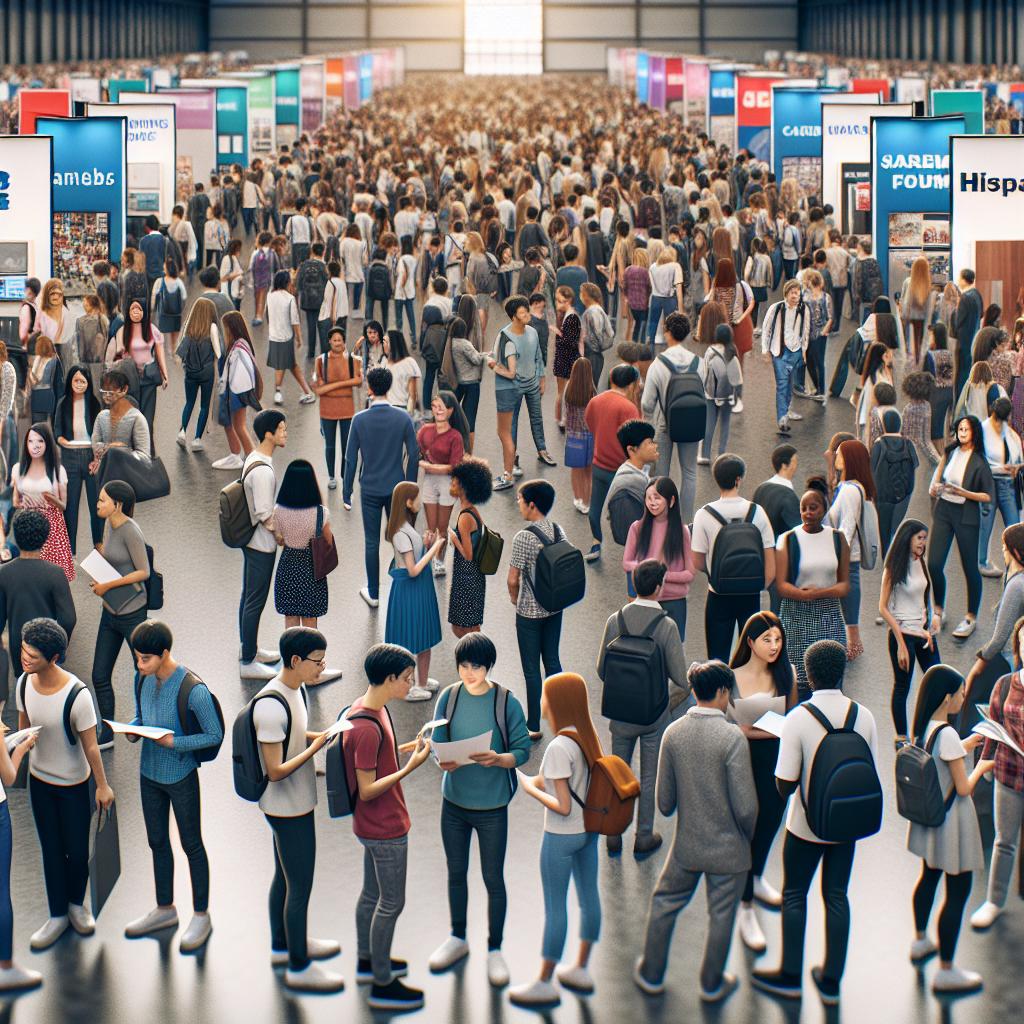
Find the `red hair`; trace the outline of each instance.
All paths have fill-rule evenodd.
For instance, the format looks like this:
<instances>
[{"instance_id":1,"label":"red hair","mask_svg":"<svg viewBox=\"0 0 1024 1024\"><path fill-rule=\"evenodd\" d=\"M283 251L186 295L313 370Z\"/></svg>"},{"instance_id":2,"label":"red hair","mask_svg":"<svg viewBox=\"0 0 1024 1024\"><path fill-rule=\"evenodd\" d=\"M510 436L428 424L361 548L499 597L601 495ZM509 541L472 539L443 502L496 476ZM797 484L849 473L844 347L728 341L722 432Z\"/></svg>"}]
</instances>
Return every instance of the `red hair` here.
<instances>
[{"instance_id":1,"label":"red hair","mask_svg":"<svg viewBox=\"0 0 1024 1024\"><path fill-rule=\"evenodd\" d=\"M868 499L873 501L876 497L876 489L871 469L869 452L863 443L858 440L846 440L839 446L838 452L842 457L843 464L842 481L849 481L854 480L861 484Z\"/></svg>"},{"instance_id":2,"label":"red hair","mask_svg":"<svg viewBox=\"0 0 1024 1024\"><path fill-rule=\"evenodd\" d=\"M736 288L737 280L733 262L730 258L720 258L717 263L714 284L714 288Z\"/></svg>"}]
</instances>

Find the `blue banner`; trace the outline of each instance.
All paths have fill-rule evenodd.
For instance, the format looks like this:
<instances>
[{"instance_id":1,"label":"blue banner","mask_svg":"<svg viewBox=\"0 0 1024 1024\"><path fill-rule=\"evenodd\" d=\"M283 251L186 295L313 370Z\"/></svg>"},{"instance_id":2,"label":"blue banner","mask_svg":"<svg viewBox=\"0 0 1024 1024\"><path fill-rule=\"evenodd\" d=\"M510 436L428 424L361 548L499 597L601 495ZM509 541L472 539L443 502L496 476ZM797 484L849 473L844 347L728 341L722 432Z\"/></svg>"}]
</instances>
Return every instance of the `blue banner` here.
<instances>
[{"instance_id":1,"label":"blue banner","mask_svg":"<svg viewBox=\"0 0 1024 1024\"><path fill-rule=\"evenodd\" d=\"M275 69L275 93L276 125L299 125L299 68Z\"/></svg>"},{"instance_id":2,"label":"blue banner","mask_svg":"<svg viewBox=\"0 0 1024 1024\"><path fill-rule=\"evenodd\" d=\"M360 105L367 102L372 98L373 84L373 55L369 53L363 53L359 59L359 93Z\"/></svg>"},{"instance_id":3,"label":"blue banner","mask_svg":"<svg viewBox=\"0 0 1024 1024\"><path fill-rule=\"evenodd\" d=\"M731 117L735 115L736 94L735 83L736 73L731 70L718 70L712 69L710 73L709 104L709 117L726 116Z\"/></svg>"},{"instance_id":4,"label":"blue banner","mask_svg":"<svg viewBox=\"0 0 1024 1024\"><path fill-rule=\"evenodd\" d=\"M638 51L636 55L636 94L638 103L647 103L649 96L649 55L644 51Z\"/></svg>"},{"instance_id":5,"label":"blue banner","mask_svg":"<svg viewBox=\"0 0 1024 1024\"><path fill-rule=\"evenodd\" d=\"M236 162L244 167L248 165L248 88L244 86L237 87L221 86L217 85L216 92L217 163L219 167L229 167Z\"/></svg>"},{"instance_id":6,"label":"blue banner","mask_svg":"<svg viewBox=\"0 0 1024 1024\"><path fill-rule=\"evenodd\" d=\"M835 88L801 89L776 86L772 91L772 168L778 182L787 177L796 178L806 191L820 197L821 157L821 103L839 91Z\"/></svg>"}]
</instances>

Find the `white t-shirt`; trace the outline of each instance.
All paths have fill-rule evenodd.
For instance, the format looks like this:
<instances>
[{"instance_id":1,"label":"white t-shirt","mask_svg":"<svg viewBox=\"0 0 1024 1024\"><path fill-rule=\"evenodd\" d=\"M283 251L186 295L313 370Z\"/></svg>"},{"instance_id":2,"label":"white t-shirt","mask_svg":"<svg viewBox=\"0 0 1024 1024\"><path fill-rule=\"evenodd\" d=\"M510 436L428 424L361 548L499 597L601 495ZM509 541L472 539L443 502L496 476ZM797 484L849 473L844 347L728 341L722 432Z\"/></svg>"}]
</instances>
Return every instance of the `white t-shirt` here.
<instances>
[{"instance_id":1,"label":"white t-shirt","mask_svg":"<svg viewBox=\"0 0 1024 1024\"><path fill-rule=\"evenodd\" d=\"M691 540L692 552L704 554L708 568L711 566L715 541L722 525L707 511L708 506L714 509L726 520L745 518L748 512L748 508L752 503L747 499L737 496L728 498L720 498L697 510L694 519ZM761 532L764 549L774 549L775 545L774 533L766 513L760 506L756 506L752 522Z\"/></svg>"},{"instance_id":2,"label":"white t-shirt","mask_svg":"<svg viewBox=\"0 0 1024 1024\"><path fill-rule=\"evenodd\" d=\"M26 681L23 704L20 685L16 687L17 710L25 712L31 725L42 727L30 756L29 773L41 781L60 786L76 785L88 779L91 771L85 756L79 732L97 725L97 716L92 697L87 687L80 691L71 709L71 726L76 735L75 746L69 745L64 726L64 709L70 688L81 681L73 674L62 689L52 695L42 695L34 686L35 676L31 674Z\"/></svg>"},{"instance_id":3,"label":"white t-shirt","mask_svg":"<svg viewBox=\"0 0 1024 1024\"><path fill-rule=\"evenodd\" d=\"M258 803L265 814L277 817L296 817L311 812L316 804L315 766L311 758L288 777L277 782L270 781ZM295 690L283 683L279 677L274 677L260 693L277 693L286 700L291 713L291 725L287 749L281 761L287 761L301 753L307 747L306 732L309 724L306 707L300 690ZM258 701L253 710L253 719L258 743L284 743L288 719L285 709L275 700L267 699ZM260 749L261 764L265 763Z\"/></svg>"},{"instance_id":4,"label":"white t-shirt","mask_svg":"<svg viewBox=\"0 0 1024 1024\"><path fill-rule=\"evenodd\" d=\"M676 287L682 285L684 281L683 268L676 260L668 263L653 265L649 270L652 288L652 295L662 297L674 296Z\"/></svg>"},{"instance_id":5,"label":"white t-shirt","mask_svg":"<svg viewBox=\"0 0 1024 1024\"><path fill-rule=\"evenodd\" d=\"M571 790L581 801L585 801L589 777L589 768L583 750L574 740L564 736L557 736L547 745L540 768L540 774L544 777L546 790L550 795L555 793L554 781L558 779L566 779ZM544 830L553 834L574 835L584 833L583 812L578 803L570 797L570 812L565 816L545 808Z\"/></svg>"},{"instance_id":6,"label":"white t-shirt","mask_svg":"<svg viewBox=\"0 0 1024 1024\"><path fill-rule=\"evenodd\" d=\"M284 289L278 289L268 294L266 307L268 324L268 336L271 341L293 341L293 327L299 326L300 322L298 310L294 296Z\"/></svg>"},{"instance_id":7,"label":"white t-shirt","mask_svg":"<svg viewBox=\"0 0 1024 1024\"><path fill-rule=\"evenodd\" d=\"M410 355L397 363L387 363L393 377L393 383L387 394L387 401L391 404L403 408L407 407L409 396L409 381L422 376L420 368L414 357Z\"/></svg>"},{"instance_id":8,"label":"white t-shirt","mask_svg":"<svg viewBox=\"0 0 1024 1024\"><path fill-rule=\"evenodd\" d=\"M361 239L345 237L342 241L340 247L340 254L346 282L353 283L362 282L364 278L363 259L365 252L365 245Z\"/></svg>"},{"instance_id":9,"label":"white t-shirt","mask_svg":"<svg viewBox=\"0 0 1024 1024\"><path fill-rule=\"evenodd\" d=\"M828 514L828 523L834 528L841 530L844 534L850 547L850 563L859 563L861 556L860 531L860 519L864 494L859 483L852 481L844 481L837 490L831 507Z\"/></svg>"},{"instance_id":10,"label":"white t-shirt","mask_svg":"<svg viewBox=\"0 0 1024 1024\"><path fill-rule=\"evenodd\" d=\"M395 300L416 299L416 272L417 262L415 257L407 253L400 257L396 274ZM403 267L406 281L402 285Z\"/></svg>"},{"instance_id":11,"label":"white t-shirt","mask_svg":"<svg viewBox=\"0 0 1024 1024\"><path fill-rule=\"evenodd\" d=\"M341 317L347 317L349 313L348 298L348 291L345 283L341 278L335 277L330 280L325 288L324 299L318 315L319 320L331 319L332 305L334 306L334 319Z\"/></svg>"},{"instance_id":12,"label":"white t-shirt","mask_svg":"<svg viewBox=\"0 0 1024 1024\"><path fill-rule=\"evenodd\" d=\"M786 716L775 774L777 778L792 782L798 781L805 794L808 785L811 767L819 745L826 734L824 729L814 716L798 706ZM824 714L835 728L843 725L852 702L839 689L814 691L809 701ZM809 827L800 793L794 793L788 804L787 830L808 842L825 843ZM854 730L866 740L877 765L878 755L876 725L872 714L864 705L859 705Z\"/></svg>"}]
</instances>

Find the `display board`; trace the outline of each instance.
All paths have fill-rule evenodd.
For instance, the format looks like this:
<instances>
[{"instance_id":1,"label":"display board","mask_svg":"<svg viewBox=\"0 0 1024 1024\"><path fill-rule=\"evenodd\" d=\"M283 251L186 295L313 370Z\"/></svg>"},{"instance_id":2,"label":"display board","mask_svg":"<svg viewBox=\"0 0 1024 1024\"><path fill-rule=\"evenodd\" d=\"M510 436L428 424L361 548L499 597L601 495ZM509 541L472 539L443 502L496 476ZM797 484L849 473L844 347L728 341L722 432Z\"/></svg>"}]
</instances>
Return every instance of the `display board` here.
<instances>
[{"instance_id":1,"label":"display board","mask_svg":"<svg viewBox=\"0 0 1024 1024\"><path fill-rule=\"evenodd\" d=\"M685 114L687 125L698 130L705 130L707 126L708 108L708 96L710 80L710 64L706 61L686 58L684 64L685 92Z\"/></svg>"},{"instance_id":2,"label":"display board","mask_svg":"<svg viewBox=\"0 0 1024 1024\"><path fill-rule=\"evenodd\" d=\"M294 143L298 135L300 120L300 69L298 65L277 67L273 72L274 78L276 141L277 145Z\"/></svg>"},{"instance_id":3,"label":"display board","mask_svg":"<svg viewBox=\"0 0 1024 1024\"><path fill-rule=\"evenodd\" d=\"M358 55L350 54L341 58L342 70L342 101L345 109L352 110L358 109L360 102L359 96L360 90L360 71Z\"/></svg>"},{"instance_id":4,"label":"display board","mask_svg":"<svg viewBox=\"0 0 1024 1024\"><path fill-rule=\"evenodd\" d=\"M0 139L0 261L0 301L17 300L23 298L26 277L38 277L42 282L52 277L51 244L53 198L53 139L47 135L2 135Z\"/></svg>"},{"instance_id":5,"label":"display board","mask_svg":"<svg viewBox=\"0 0 1024 1024\"><path fill-rule=\"evenodd\" d=\"M301 109L300 120L300 128L302 132L316 132L324 122L325 114L324 110L325 84L324 75L325 67L322 61L304 61L300 67L299 76L300 102Z\"/></svg>"},{"instance_id":6,"label":"display board","mask_svg":"<svg viewBox=\"0 0 1024 1024\"><path fill-rule=\"evenodd\" d=\"M19 134L28 135L37 134L36 119L42 116L69 116L71 112L71 94L69 90L59 89L19 89L17 93L19 116Z\"/></svg>"},{"instance_id":7,"label":"display board","mask_svg":"<svg viewBox=\"0 0 1024 1024\"><path fill-rule=\"evenodd\" d=\"M931 116L960 115L964 117L968 134L985 134L985 91L981 89L933 89L930 94Z\"/></svg>"},{"instance_id":8,"label":"display board","mask_svg":"<svg viewBox=\"0 0 1024 1024\"><path fill-rule=\"evenodd\" d=\"M736 144L736 70L729 66L711 66L709 73L708 124L707 131L716 144L732 147Z\"/></svg>"},{"instance_id":9,"label":"display board","mask_svg":"<svg viewBox=\"0 0 1024 1024\"><path fill-rule=\"evenodd\" d=\"M649 91L648 104L654 109L661 111L666 110L666 76L665 57L660 55L650 55L649 60Z\"/></svg>"},{"instance_id":10,"label":"display board","mask_svg":"<svg viewBox=\"0 0 1024 1024\"><path fill-rule=\"evenodd\" d=\"M888 102L891 97L891 85L888 78L853 78L850 85L850 91L859 94L877 94L881 96L882 102Z\"/></svg>"},{"instance_id":11,"label":"display board","mask_svg":"<svg viewBox=\"0 0 1024 1024\"><path fill-rule=\"evenodd\" d=\"M154 103L173 103L176 109L176 203L187 204L194 182L202 182L208 187L210 175L217 171L216 90L212 89L183 89L159 90L153 94L137 94L128 98L135 104Z\"/></svg>"},{"instance_id":12,"label":"display board","mask_svg":"<svg viewBox=\"0 0 1024 1024\"><path fill-rule=\"evenodd\" d=\"M324 62L324 104L323 115L324 121L342 105L345 93L345 61L343 57L327 57ZM358 92L358 68L351 68L355 72L356 90L356 101Z\"/></svg>"},{"instance_id":13,"label":"display board","mask_svg":"<svg viewBox=\"0 0 1024 1024\"><path fill-rule=\"evenodd\" d=\"M125 79L113 78L108 80L107 89L109 102L118 103L121 93L132 92L144 93L149 91L149 83L147 79Z\"/></svg>"},{"instance_id":14,"label":"display board","mask_svg":"<svg viewBox=\"0 0 1024 1024\"><path fill-rule=\"evenodd\" d=\"M100 102L102 98L101 80L97 78L77 77L72 76L70 80L70 90L72 103Z\"/></svg>"},{"instance_id":15,"label":"display board","mask_svg":"<svg viewBox=\"0 0 1024 1024\"><path fill-rule=\"evenodd\" d=\"M649 99L649 56L646 51L638 50L636 56L635 86L637 102L646 104Z\"/></svg>"},{"instance_id":16,"label":"display board","mask_svg":"<svg viewBox=\"0 0 1024 1024\"><path fill-rule=\"evenodd\" d=\"M359 106L368 102L372 99L374 85L373 71L374 61L372 53L364 53L359 56Z\"/></svg>"},{"instance_id":17,"label":"display board","mask_svg":"<svg viewBox=\"0 0 1024 1024\"><path fill-rule=\"evenodd\" d=\"M670 110L678 110L685 101L685 82L684 61L683 57L674 57L670 56L665 58L665 68L666 90L665 97L667 105Z\"/></svg>"},{"instance_id":18,"label":"display board","mask_svg":"<svg viewBox=\"0 0 1024 1024\"><path fill-rule=\"evenodd\" d=\"M771 96L773 84L786 84L786 77L771 73L738 73L735 78L736 100L736 123L735 152L745 148L758 160L768 160L771 147Z\"/></svg>"},{"instance_id":19,"label":"display board","mask_svg":"<svg viewBox=\"0 0 1024 1024\"><path fill-rule=\"evenodd\" d=\"M905 76L895 78L895 101L900 102L926 102L928 97L928 84L925 78L917 76Z\"/></svg>"},{"instance_id":20,"label":"display board","mask_svg":"<svg viewBox=\"0 0 1024 1024\"><path fill-rule=\"evenodd\" d=\"M263 75L250 77L248 81L248 118L249 140L249 159L276 153L275 129L276 125L275 77L271 72Z\"/></svg>"},{"instance_id":21,"label":"display board","mask_svg":"<svg viewBox=\"0 0 1024 1024\"><path fill-rule=\"evenodd\" d=\"M187 79L189 89L214 89L216 96L216 132L217 166L219 170L226 170L236 163L246 167L249 162L249 151L248 82L240 79L214 78L210 79Z\"/></svg>"}]
</instances>

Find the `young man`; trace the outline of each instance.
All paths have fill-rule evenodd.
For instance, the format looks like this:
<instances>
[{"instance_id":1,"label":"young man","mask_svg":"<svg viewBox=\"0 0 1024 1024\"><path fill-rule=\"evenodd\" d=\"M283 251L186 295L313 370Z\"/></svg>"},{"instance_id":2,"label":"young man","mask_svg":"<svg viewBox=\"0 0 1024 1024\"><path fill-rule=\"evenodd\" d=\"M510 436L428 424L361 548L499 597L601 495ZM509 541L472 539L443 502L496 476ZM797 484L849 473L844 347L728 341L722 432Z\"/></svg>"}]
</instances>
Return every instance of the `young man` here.
<instances>
[{"instance_id":1,"label":"young man","mask_svg":"<svg viewBox=\"0 0 1024 1024\"><path fill-rule=\"evenodd\" d=\"M226 313L234 311L234 306L232 301L225 293L220 290L220 275L217 267L210 265L199 272L199 280L204 289L199 296L208 299L213 303L217 311L219 329L223 339L223 331L221 324L223 317ZM219 370L223 370L223 361L219 365Z\"/></svg>"},{"instance_id":2,"label":"young man","mask_svg":"<svg viewBox=\"0 0 1024 1024\"><path fill-rule=\"evenodd\" d=\"M801 524L799 498L792 483L798 467L798 450L788 442L774 448L771 457L774 475L757 487L753 495L754 503L764 509L776 538ZM778 615L781 602L773 579L768 586L771 611Z\"/></svg>"},{"instance_id":3,"label":"young man","mask_svg":"<svg viewBox=\"0 0 1024 1024\"><path fill-rule=\"evenodd\" d=\"M617 432L617 440L626 454L626 460L617 468L609 487L606 500L609 504L617 492L624 489L631 491L643 509L647 486L650 482L650 467L657 461L658 453L654 427L643 419L631 419L620 426Z\"/></svg>"},{"instance_id":4,"label":"young man","mask_svg":"<svg viewBox=\"0 0 1024 1024\"><path fill-rule=\"evenodd\" d=\"M959 281L961 295L955 315L951 333L956 340L956 394L959 395L967 381L972 363L972 348L975 336L980 327L984 309L984 304L981 294L975 286L976 277L974 269L965 268L960 272Z\"/></svg>"},{"instance_id":5,"label":"young man","mask_svg":"<svg viewBox=\"0 0 1024 1024\"><path fill-rule=\"evenodd\" d=\"M188 691L187 709L195 716L200 732L186 735L178 714L178 696L188 670L172 658L173 635L167 624L148 618L133 630L130 641L138 669L136 712L131 725L170 729L172 734L155 741L144 737L140 761L140 793L146 833L152 851L157 907L127 926L124 934L131 939L178 926L178 915L173 901L174 865L169 833L169 812L173 808L177 830L189 864L194 915L180 942L181 953L194 952L204 946L213 930L209 913L209 864L201 833L199 763L192 752L219 744L224 734L208 687L200 681ZM128 734L130 742L138 742L141 736Z\"/></svg>"},{"instance_id":6,"label":"young man","mask_svg":"<svg viewBox=\"0 0 1024 1024\"><path fill-rule=\"evenodd\" d=\"M566 286L572 289L575 312L582 317L585 309L581 296L581 286L589 281L586 268L577 262L580 258L579 248L574 243L568 243L563 248L563 255L566 261L558 270L556 274L556 286ZM521 247L524 244L521 237ZM523 235L527 231L524 227Z\"/></svg>"},{"instance_id":7,"label":"young man","mask_svg":"<svg viewBox=\"0 0 1024 1024\"><path fill-rule=\"evenodd\" d=\"M837 1005L846 958L850 924L850 908L847 894L856 842L831 843L821 840L809 827L804 804L815 754L827 733L808 705L837 728L842 727L853 706L857 709L853 729L866 740L877 765L877 730L872 712L841 693L846 663L846 648L832 640L821 640L809 646L803 660L813 693L807 704L785 718L776 771L776 783L781 796L790 798L783 853L782 960L779 970L754 970L751 983L764 992L790 999L799 999L801 995L808 890L821 862L822 866L822 895L825 907L826 955L823 966L812 969L812 978L826 1006Z\"/></svg>"},{"instance_id":8,"label":"young man","mask_svg":"<svg viewBox=\"0 0 1024 1024\"><path fill-rule=\"evenodd\" d=\"M608 316L603 307L601 290L594 282L587 281L581 285L579 291L584 310L581 317L582 329L581 341L584 353L590 361L595 388L599 388L604 369L604 353L613 344L615 331Z\"/></svg>"},{"instance_id":9,"label":"young man","mask_svg":"<svg viewBox=\"0 0 1024 1024\"><path fill-rule=\"evenodd\" d=\"M775 400L778 429L781 434L789 434L791 420L802 420L802 414L790 411L795 373L804 360L809 340L811 316L802 300L802 290L799 281L789 279L783 287L783 300L773 303L766 311L762 326L761 342L765 360L772 363L776 389Z\"/></svg>"},{"instance_id":10,"label":"young man","mask_svg":"<svg viewBox=\"0 0 1024 1024\"><path fill-rule=\"evenodd\" d=\"M319 340L317 326L320 309L323 304L325 291L330 277L324 257L325 248L322 242L316 241L309 248L310 256L299 265L294 282L294 291L305 321L307 360L312 361L319 351Z\"/></svg>"},{"instance_id":11,"label":"young man","mask_svg":"<svg viewBox=\"0 0 1024 1024\"><path fill-rule=\"evenodd\" d=\"M872 243L870 238L858 239L855 251L856 257L853 267L853 277L851 293L851 311L857 318L857 326L862 325L872 309L874 302L883 292L880 266L877 259L872 254Z\"/></svg>"},{"instance_id":12,"label":"young man","mask_svg":"<svg viewBox=\"0 0 1024 1024\"><path fill-rule=\"evenodd\" d=\"M168 247L166 237L160 230L160 224L158 219L155 215L151 214L145 218L145 229L143 237L139 241L139 250L145 255L145 272L147 280L148 294L152 294L153 287L156 281L163 276Z\"/></svg>"},{"instance_id":13,"label":"young man","mask_svg":"<svg viewBox=\"0 0 1024 1024\"><path fill-rule=\"evenodd\" d=\"M307 700L302 686L316 681L325 663L327 640L318 630L300 626L286 629L279 640L281 671L256 695L252 717L264 772L269 781L259 803L273 834L275 870L268 901L272 942L271 965L285 967L284 985L297 991L336 992L344 987L343 977L310 961L333 958L342 952L335 940L307 938L308 905L313 886L316 846L314 811L317 799L313 755L327 743L324 732L308 732Z\"/></svg>"},{"instance_id":14,"label":"young man","mask_svg":"<svg viewBox=\"0 0 1024 1024\"><path fill-rule=\"evenodd\" d=\"M311 244L314 240L314 232L313 221L307 214L307 201L303 196L295 200L295 213L289 217L285 226L284 233L291 247L293 269L298 269L309 256Z\"/></svg>"},{"instance_id":15,"label":"young man","mask_svg":"<svg viewBox=\"0 0 1024 1024\"><path fill-rule=\"evenodd\" d=\"M668 702L662 714L655 722L642 726L610 719L612 753L630 764L638 740L640 745L640 794L634 850L635 857L647 856L662 845L662 836L654 831L655 795L659 750L662 735L670 720L671 712L686 700L689 691L684 650L677 624L664 612L658 601L666 571L664 564L654 559L646 559L633 571L633 585L638 598L609 617L605 626L597 667L598 676L604 681L608 646L620 636L649 635L661 650L666 677L658 682L668 694ZM622 836L608 836L607 845L610 854L619 854L622 848Z\"/></svg>"},{"instance_id":16,"label":"young man","mask_svg":"<svg viewBox=\"0 0 1024 1024\"><path fill-rule=\"evenodd\" d=\"M746 470L744 461L736 454L726 453L717 458L712 467L712 473L721 495L697 511L692 527L692 549L697 570L709 574L709 585L705 611L705 635L709 659L727 662L731 653L734 631L742 629L748 618L760 609L760 593L775 577L775 537L767 516L762 508L740 496L739 492ZM715 544L721 530L727 523L749 521L760 530L763 545L764 583L751 593L727 595L717 594L710 583L714 561Z\"/></svg>"},{"instance_id":17,"label":"young man","mask_svg":"<svg viewBox=\"0 0 1024 1024\"><path fill-rule=\"evenodd\" d=\"M516 630L521 663L527 692L527 725L532 741L541 739L540 704L542 681L540 666L543 660L545 677L562 671L559 654L562 612L550 613L536 601L532 587L532 581L542 543L536 534L540 533L551 542L565 536L560 526L547 518L555 502L555 488L545 480L531 480L519 486L517 502L520 514L528 525L514 536L507 581L510 598L516 609Z\"/></svg>"},{"instance_id":18,"label":"young man","mask_svg":"<svg viewBox=\"0 0 1024 1024\"><path fill-rule=\"evenodd\" d=\"M371 398L369 407L357 413L353 419L345 455L343 486L343 503L346 511L351 511L353 486L359 461L362 456L359 479L364 542L366 586L360 589L359 595L370 608L379 606L379 557L381 512L390 515L390 499L395 485L403 480L415 481L418 473L419 448L412 420L406 411L390 405L386 396L392 385L392 372L385 367L375 367L364 376Z\"/></svg>"},{"instance_id":19,"label":"young man","mask_svg":"<svg viewBox=\"0 0 1024 1024\"><path fill-rule=\"evenodd\" d=\"M709 1003L721 1002L736 989L737 979L724 971L729 955L736 909L751 860L751 845L758 808L748 744L740 728L725 719L735 681L732 670L717 660L692 666L687 676L698 704L666 729L661 747L657 790L659 809L666 816L677 813L675 837L652 898L643 956L637 962L633 978L640 989L649 995L662 994L670 944L677 916L689 903L703 874L706 878L709 920L700 980L702 1001Z\"/></svg>"},{"instance_id":20,"label":"young man","mask_svg":"<svg viewBox=\"0 0 1024 1024\"><path fill-rule=\"evenodd\" d=\"M538 336L540 357L546 367L549 359L549 338L550 326L547 316L546 296L538 291L529 294L529 303L530 317L529 324L536 332Z\"/></svg>"},{"instance_id":21,"label":"young man","mask_svg":"<svg viewBox=\"0 0 1024 1024\"><path fill-rule=\"evenodd\" d=\"M255 525L253 536L243 550L244 568L239 613L241 679L265 680L273 678L276 673L270 666L279 660L276 651L258 649L258 634L260 619L269 593L274 571L278 545L272 529L277 483L273 462L273 452L287 444L287 424L285 414L275 409L261 411L254 419L253 429L259 444L244 460L241 477L251 520Z\"/></svg>"},{"instance_id":22,"label":"young man","mask_svg":"<svg viewBox=\"0 0 1024 1024\"><path fill-rule=\"evenodd\" d=\"M448 320L452 313L452 302L448 295L448 282L445 277L438 275L432 277L430 281L430 294L424 304L424 311L429 307L436 307L441 313L442 321ZM431 241L431 246L439 246L439 240L435 236Z\"/></svg>"},{"instance_id":23,"label":"young man","mask_svg":"<svg viewBox=\"0 0 1024 1024\"><path fill-rule=\"evenodd\" d=\"M344 737L343 748L348 780L356 782L357 794L353 816L353 830L363 848L363 884L356 911L358 955L357 982L372 984L368 1005L379 1010L411 1010L424 1006L423 991L407 986L400 979L408 973L407 961L391 958L392 939L398 918L404 908L410 822L401 781L426 761L431 745L420 735L406 764L400 768L398 747L387 703L405 700L412 685L416 658L401 646L381 643L371 647L363 662L369 686L363 696L354 701L347 716L353 727Z\"/></svg>"}]
</instances>

